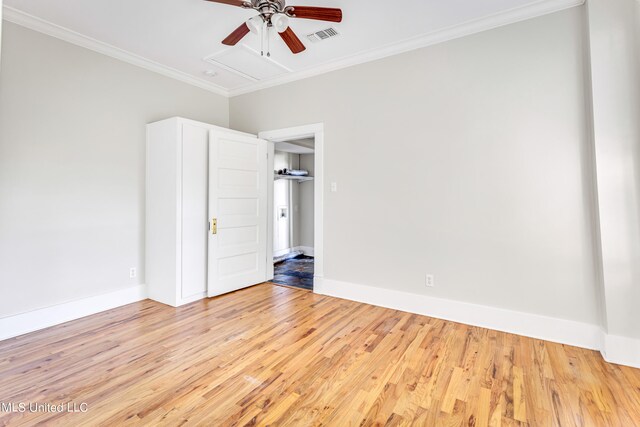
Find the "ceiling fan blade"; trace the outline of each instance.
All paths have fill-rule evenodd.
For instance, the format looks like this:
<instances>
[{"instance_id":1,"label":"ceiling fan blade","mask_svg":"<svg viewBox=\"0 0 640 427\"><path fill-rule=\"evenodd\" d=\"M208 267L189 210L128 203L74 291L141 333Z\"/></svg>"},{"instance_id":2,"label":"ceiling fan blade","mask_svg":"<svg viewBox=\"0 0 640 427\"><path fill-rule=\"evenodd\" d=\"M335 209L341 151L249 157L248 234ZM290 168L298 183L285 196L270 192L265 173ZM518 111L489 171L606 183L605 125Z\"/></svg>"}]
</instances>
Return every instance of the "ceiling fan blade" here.
<instances>
[{"instance_id":1,"label":"ceiling fan blade","mask_svg":"<svg viewBox=\"0 0 640 427\"><path fill-rule=\"evenodd\" d=\"M242 7L246 7L246 2L243 0L205 0L207 1L225 4L233 6Z\"/></svg>"},{"instance_id":2,"label":"ceiling fan blade","mask_svg":"<svg viewBox=\"0 0 640 427\"><path fill-rule=\"evenodd\" d=\"M337 8L324 8L320 7L298 6L293 6L289 8L289 15L296 18L311 19L325 21L338 22L342 22L342 10Z\"/></svg>"},{"instance_id":3,"label":"ceiling fan blade","mask_svg":"<svg viewBox=\"0 0 640 427\"><path fill-rule=\"evenodd\" d=\"M233 46L237 44L244 36L250 32L250 30L246 23L243 22L241 25L222 41L222 43L229 46Z\"/></svg>"},{"instance_id":4,"label":"ceiling fan blade","mask_svg":"<svg viewBox=\"0 0 640 427\"><path fill-rule=\"evenodd\" d=\"M293 32L289 26L283 33L279 33L281 37L290 49L292 53L297 54L307 49L294 32Z\"/></svg>"}]
</instances>

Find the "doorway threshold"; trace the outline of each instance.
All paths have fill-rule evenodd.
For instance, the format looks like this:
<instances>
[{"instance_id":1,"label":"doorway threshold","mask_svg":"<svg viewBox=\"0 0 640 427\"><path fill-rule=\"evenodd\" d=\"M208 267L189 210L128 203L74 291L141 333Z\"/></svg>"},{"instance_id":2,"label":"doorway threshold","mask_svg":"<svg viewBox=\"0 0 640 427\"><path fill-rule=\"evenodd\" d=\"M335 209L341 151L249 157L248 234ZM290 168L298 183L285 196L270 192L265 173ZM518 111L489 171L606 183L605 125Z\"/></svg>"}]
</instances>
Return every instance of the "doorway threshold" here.
<instances>
[{"instance_id":1,"label":"doorway threshold","mask_svg":"<svg viewBox=\"0 0 640 427\"><path fill-rule=\"evenodd\" d=\"M282 262L296 257L304 254L304 252L300 250L295 250L288 253L274 258L273 260L274 264L277 264Z\"/></svg>"}]
</instances>

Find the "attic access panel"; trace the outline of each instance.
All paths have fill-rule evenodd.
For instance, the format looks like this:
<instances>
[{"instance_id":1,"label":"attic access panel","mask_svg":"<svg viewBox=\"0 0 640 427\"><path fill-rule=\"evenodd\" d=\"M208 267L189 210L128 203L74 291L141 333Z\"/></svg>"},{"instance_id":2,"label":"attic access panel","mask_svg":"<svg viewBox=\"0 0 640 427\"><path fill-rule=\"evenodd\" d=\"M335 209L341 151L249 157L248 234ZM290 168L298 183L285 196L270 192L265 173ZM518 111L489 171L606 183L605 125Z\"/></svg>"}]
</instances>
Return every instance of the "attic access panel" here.
<instances>
[{"instance_id":1,"label":"attic access panel","mask_svg":"<svg viewBox=\"0 0 640 427\"><path fill-rule=\"evenodd\" d=\"M241 48L235 48L227 49L216 54L204 58L205 61L239 75L250 81L258 81L275 77L287 73L291 72L291 70L270 58L266 57L246 46L242 45Z\"/></svg>"}]
</instances>

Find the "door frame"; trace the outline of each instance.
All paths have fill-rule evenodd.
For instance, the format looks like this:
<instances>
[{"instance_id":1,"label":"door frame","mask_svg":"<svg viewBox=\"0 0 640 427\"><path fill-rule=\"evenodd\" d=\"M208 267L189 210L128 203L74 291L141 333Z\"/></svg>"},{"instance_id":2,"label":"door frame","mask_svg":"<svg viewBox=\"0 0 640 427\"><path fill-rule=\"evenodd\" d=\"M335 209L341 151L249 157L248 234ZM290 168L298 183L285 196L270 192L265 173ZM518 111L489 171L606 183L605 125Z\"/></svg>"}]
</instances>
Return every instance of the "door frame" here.
<instances>
[{"instance_id":1,"label":"door frame","mask_svg":"<svg viewBox=\"0 0 640 427\"><path fill-rule=\"evenodd\" d=\"M267 174L268 191L267 258L267 280L272 280L274 275L273 268L273 219L274 203L273 182L274 178L273 161L273 143L314 137L314 245L314 293L317 286L317 279L321 279L324 275L324 231L324 167L324 122L300 126L259 132L258 138L269 141L269 158Z\"/></svg>"}]
</instances>

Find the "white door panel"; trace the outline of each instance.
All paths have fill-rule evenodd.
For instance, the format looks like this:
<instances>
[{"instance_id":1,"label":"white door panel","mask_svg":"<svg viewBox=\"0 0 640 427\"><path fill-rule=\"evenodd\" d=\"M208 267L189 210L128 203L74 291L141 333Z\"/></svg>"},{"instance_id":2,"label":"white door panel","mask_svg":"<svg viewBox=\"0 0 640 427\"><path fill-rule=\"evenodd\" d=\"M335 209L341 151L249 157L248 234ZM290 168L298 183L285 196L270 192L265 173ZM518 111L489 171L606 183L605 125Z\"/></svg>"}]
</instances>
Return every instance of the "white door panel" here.
<instances>
[{"instance_id":1,"label":"white door panel","mask_svg":"<svg viewBox=\"0 0 640 427\"><path fill-rule=\"evenodd\" d=\"M212 297L266 281L267 209L267 142L256 138L211 130L209 141L209 218L217 220L217 233L209 232L209 256L208 295Z\"/></svg>"},{"instance_id":2,"label":"white door panel","mask_svg":"<svg viewBox=\"0 0 640 427\"><path fill-rule=\"evenodd\" d=\"M181 299L188 299L194 296L203 296L206 291L207 283L207 237L203 232L207 226L207 202L208 192L207 185L208 161L207 157L208 149L208 130L194 125L184 124L182 131L182 192L182 257L182 280Z\"/></svg>"}]
</instances>

